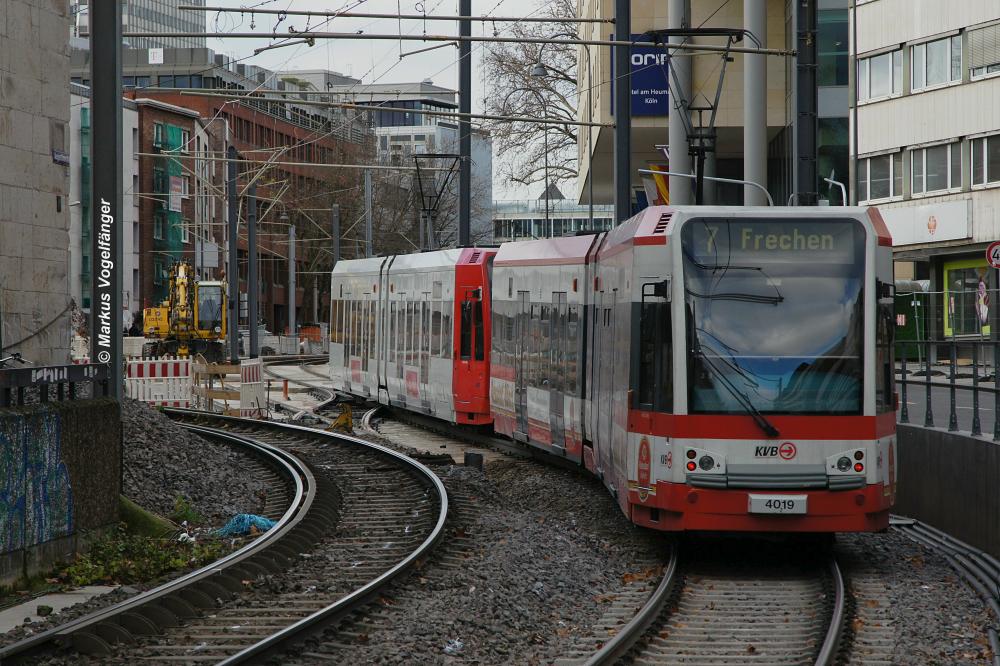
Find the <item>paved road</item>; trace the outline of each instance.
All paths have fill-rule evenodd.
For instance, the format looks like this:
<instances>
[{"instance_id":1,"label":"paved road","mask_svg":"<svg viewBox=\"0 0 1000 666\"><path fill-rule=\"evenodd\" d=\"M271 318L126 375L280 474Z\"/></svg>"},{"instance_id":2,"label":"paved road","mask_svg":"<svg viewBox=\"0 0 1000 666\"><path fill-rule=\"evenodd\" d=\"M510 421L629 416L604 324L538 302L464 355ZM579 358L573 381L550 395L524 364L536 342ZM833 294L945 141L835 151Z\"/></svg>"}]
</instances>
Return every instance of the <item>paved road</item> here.
<instances>
[{"instance_id":1,"label":"paved road","mask_svg":"<svg viewBox=\"0 0 1000 666\"><path fill-rule=\"evenodd\" d=\"M971 431L974 411L971 380L959 380L955 401L958 426L960 431ZM909 423L923 425L926 411L926 388L922 385L910 383L907 388L906 402L908 407ZM949 388L931 387L931 409L934 426L948 428L950 413L950 392ZM979 394L979 413L982 431L991 436L994 430L995 408L993 392L984 392ZM993 381L980 384L982 388L993 389ZM947 381L947 377L942 376L931 379L940 382ZM900 392L902 401L902 390L900 386Z\"/></svg>"}]
</instances>

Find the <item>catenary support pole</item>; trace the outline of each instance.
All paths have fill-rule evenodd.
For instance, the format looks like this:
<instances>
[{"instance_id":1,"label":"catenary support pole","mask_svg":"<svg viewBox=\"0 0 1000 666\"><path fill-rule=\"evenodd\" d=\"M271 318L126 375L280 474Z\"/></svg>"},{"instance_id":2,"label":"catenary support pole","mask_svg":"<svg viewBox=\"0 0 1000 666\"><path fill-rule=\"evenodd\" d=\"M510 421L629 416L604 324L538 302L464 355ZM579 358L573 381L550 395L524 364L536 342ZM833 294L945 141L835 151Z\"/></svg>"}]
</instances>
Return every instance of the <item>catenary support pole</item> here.
<instances>
[{"instance_id":1,"label":"catenary support pole","mask_svg":"<svg viewBox=\"0 0 1000 666\"><path fill-rule=\"evenodd\" d=\"M372 236L373 232L372 225L372 209L373 205L372 196L372 188L371 171L366 169L364 178L365 200L365 215L366 229L365 233L366 245L365 251L367 257L373 257L373 241Z\"/></svg>"},{"instance_id":2,"label":"catenary support pole","mask_svg":"<svg viewBox=\"0 0 1000 666\"><path fill-rule=\"evenodd\" d=\"M333 263L334 267L339 262L341 255L340 209L338 204L332 204L331 209L331 225L332 243Z\"/></svg>"},{"instance_id":3,"label":"catenary support pole","mask_svg":"<svg viewBox=\"0 0 1000 666\"><path fill-rule=\"evenodd\" d=\"M121 217L123 209L122 162L122 78L121 73L122 11L120 2L91 3L91 25L92 135L93 155L91 249L92 265L91 308L91 361L109 365L110 394L117 400L122 400L122 264L123 258Z\"/></svg>"},{"instance_id":4,"label":"catenary support pole","mask_svg":"<svg viewBox=\"0 0 1000 666\"><path fill-rule=\"evenodd\" d=\"M744 172L743 179L767 186L767 132L766 99L767 84L766 69L766 56L744 54ZM762 45L766 45L767 21L767 0L744 0L744 29L750 32L760 41ZM756 188L744 186L744 205L764 205L763 197Z\"/></svg>"},{"instance_id":5,"label":"catenary support pole","mask_svg":"<svg viewBox=\"0 0 1000 666\"><path fill-rule=\"evenodd\" d=\"M669 64L676 76L676 84L671 78L670 102L671 106L668 127L669 159L668 170L680 173L692 173L691 156L688 151L688 140L685 124L678 119L681 114L687 114L691 96L692 58L669 51L671 56ZM668 29L691 29L690 13L690 0L668 0ZM669 198L671 204L688 205L693 202L693 184L689 179L672 176L669 179Z\"/></svg>"},{"instance_id":6,"label":"catenary support pole","mask_svg":"<svg viewBox=\"0 0 1000 666\"><path fill-rule=\"evenodd\" d=\"M614 145L614 186L615 224L621 223L631 216L631 172L630 149L631 119L630 115L631 79L630 46L614 46L613 53L615 78L614 95L615 140ZM619 41L631 40L630 0L615 0L615 38Z\"/></svg>"},{"instance_id":7,"label":"catenary support pole","mask_svg":"<svg viewBox=\"0 0 1000 666\"><path fill-rule=\"evenodd\" d=\"M239 291L238 258L238 217L239 203L236 184L238 168L236 161L229 161L227 172L227 225L228 233L227 254L228 258L227 275L227 340L230 362L234 364L239 363L238 344L238 313ZM228 146L227 155L231 160L237 159L237 149L233 146Z\"/></svg>"},{"instance_id":8,"label":"catenary support pole","mask_svg":"<svg viewBox=\"0 0 1000 666\"><path fill-rule=\"evenodd\" d=\"M296 297L296 254L295 250L296 236L295 228L294 224L289 224L288 267L288 290L287 294L288 322L288 334L296 338L297 342L296 313L297 300Z\"/></svg>"},{"instance_id":9,"label":"catenary support pole","mask_svg":"<svg viewBox=\"0 0 1000 666\"><path fill-rule=\"evenodd\" d=\"M459 173L459 205L458 228L458 247L470 246L471 202L471 125L467 116L459 120L459 152L460 156ZM472 65L470 41L461 41L459 45L459 113L470 113L472 92L471 75ZM463 18L459 23L459 34L464 37L471 37L471 21ZM471 0L459 0L459 14L463 16L471 15Z\"/></svg>"},{"instance_id":10,"label":"catenary support pole","mask_svg":"<svg viewBox=\"0 0 1000 666\"><path fill-rule=\"evenodd\" d=\"M249 358L257 358L259 354L259 317L258 302L260 291L258 275L257 216L256 182L250 184L247 202L248 273L247 288L249 341Z\"/></svg>"},{"instance_id":11,"label":"catenary support pole","mask_svg":"<svg viewBox=\"0 0 1000 666\"><path fill-rule=\"evenodd\" d=\"M817 163L818 129L817 47L817 0L802 0L794 4L798 52L795 61L794 95L796 104L794 146L795 155L793 175L794 190L799 205L816 205L819 197L817 190L819 182Z\"/></svg>"}]
</instances>

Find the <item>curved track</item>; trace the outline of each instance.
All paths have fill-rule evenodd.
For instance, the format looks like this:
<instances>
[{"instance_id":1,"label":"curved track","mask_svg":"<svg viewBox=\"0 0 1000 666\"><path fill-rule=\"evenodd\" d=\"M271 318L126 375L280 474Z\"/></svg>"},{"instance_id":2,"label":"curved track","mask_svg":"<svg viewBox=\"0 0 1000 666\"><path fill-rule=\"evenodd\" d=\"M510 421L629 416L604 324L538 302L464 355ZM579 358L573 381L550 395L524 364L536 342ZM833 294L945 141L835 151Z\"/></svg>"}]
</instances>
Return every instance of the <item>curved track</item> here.
<instances>
[{"instance_id":1,"label":"curved track","mask_svg":"<svg viewBox=\"0 0 1000 666\"><path fill-rule=\"evenodd\" d=\"M833 557L805 558L777 557L769 563L753 556L734 565L733 559L703 554L682 558L679 547L674 548L659 584L649 595L647 586L634 585L616 600L601 628L616 635L588 657L572 655L559 663L582 663L592 666L616 664L620 662L642 664L697 664L707 666L727 664L832 664L838 648L844 621L845 595L843 578ZM622 616L641 604L639 611L627 623L618 626Z\"/></svg>"},{"instance_id":2,"label":"curved track","mask_svg":"<svg viewBox=\"0 0 1000 666\"><path fill-rule=\"evenodd\" d=\"M11 646L0 652L2 663L58 648L108 655L105 660L116 663L147 661L243 663L281 652L313 631L359 608L427 554L441 536L448 510L448 499L442 483L429 469L401 455L357 439L298 427L181 410L168 410L168 414L202 435L266 451L282 464L297 491L281 523L247 546L228 557L149 592Z\"/></svg>"},{"instance_id":3,"label":"curved track","mask_svg":"<svg viewBox=\"0 0 1000 666\"><path fill-rule=\"evenodd\" d=\"M306 387L319 403L310 410L314 414L326 408L336 400L336 392L329 386L330 381L324 374L316 370L312 366L326 364L329 358L323 355L312 355L310 356L302 356L268 357L264 359L263 366L265 374L274 379L300 385ZM276 367L293 365L307 373L315 376L316 380L297 377L290 377L275 371Z\"/></svg>"}]
</instances>

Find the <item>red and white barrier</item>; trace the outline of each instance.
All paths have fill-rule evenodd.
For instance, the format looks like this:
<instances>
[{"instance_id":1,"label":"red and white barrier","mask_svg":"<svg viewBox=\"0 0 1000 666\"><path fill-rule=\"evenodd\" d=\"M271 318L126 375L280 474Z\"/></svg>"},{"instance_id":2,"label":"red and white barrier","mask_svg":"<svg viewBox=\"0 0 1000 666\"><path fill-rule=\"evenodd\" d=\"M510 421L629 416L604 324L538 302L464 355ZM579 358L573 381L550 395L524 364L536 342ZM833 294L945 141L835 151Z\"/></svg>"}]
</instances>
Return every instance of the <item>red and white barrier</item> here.
<instances>
[{"instance_id":1,"label":"red and white barrier","mask_svg":"<svg viewBox=\"0 0 1000 666\"><path fill-rule=\"evenodd\" d=\"M180 407L185 408L191 406L193 390L193 379L190 359L166 358L152 360L148 359L132 360L127 361L126 396L156 406Z\"/></svg>"},{"instance_id":2,"label":"red and white barrier","mask_svg":"<svg viewBox=\"0 0 1000 666\"><path fill-rule=\"evenodd\" d=\"M240 365L240 416L251 418L266 418L267 404L263 380L262 359L253 359L241 360Z\"/></svg>"}]
</instances>

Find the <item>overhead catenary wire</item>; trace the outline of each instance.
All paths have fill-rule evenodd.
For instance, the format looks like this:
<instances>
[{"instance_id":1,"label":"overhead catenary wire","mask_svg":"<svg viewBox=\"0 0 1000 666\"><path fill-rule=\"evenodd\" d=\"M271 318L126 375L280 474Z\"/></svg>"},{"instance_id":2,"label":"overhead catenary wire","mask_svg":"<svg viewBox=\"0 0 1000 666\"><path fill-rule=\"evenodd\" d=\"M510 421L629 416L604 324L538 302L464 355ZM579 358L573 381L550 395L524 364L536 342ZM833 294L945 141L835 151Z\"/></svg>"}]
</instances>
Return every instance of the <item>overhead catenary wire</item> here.
<instances>
[{"instance_id":1,"label":"overhead catenary wire","mask_svg":"<svg viewBox=\"0 0 1000 666\"><path fill-rule=\"evenodd\" d=\"M305 10L250 10L243 8L221 7L203 7L191 5L180 5L177 10L188 11L215 11L235 13L241 13L248 12L260 14L272 14L342 18L362 18L412 20L449 21L466 20L486 22L547 22L551 20L546 18L512 17L502 17L486 15L476 16L448 16L420 14L400 14L352 12L353 11L336 12ZM601 23L614 24L614 18L574 18L566 20L581 23Z\"/></svg>"},{"instance_id":2,"label":"overhead catenary wire","mask_svg":"<svg viewBox=\"0 0 1000 666\"><path fill-rule=\"evenodd\" d=\"M377 105L368 105L345 102L333 102L318 100L287 99L266 97L248 96L183 89L179 94L195 96L220 98L238 101L264 101L278 103L298 104L366 111L395 111L400 107L386 106L389 102ZM467 113L444 111L431 111L420 109L414 110L408 109L411 113L442 117L458 117L475 119L544 124L569 125L601 127L614 127L614 123L589 122L564 119L552 119L486 114ZM327 95L332 93L316 93Z\"/></svg>"},{"instance_id":3,"label":"overhead catenary wire","mask_svg":"<svg viewBox=\"0 0 1000 666\"><path fill-rule=\"evenodd\" d=\"M286 33L279 35L271 35L272 38L293 38L300 39L305 35L312 39L361 40L359 39L380 40L481 42L494 43L529 43L563 45L620 46L641 47L655 47L679 50L736 53L788 57L797 56L797 50L742 47L731 47L697 44L665 42L615 40L554 39L523 37L440 35L405 35L357 32L311 32L307 33ZM199 33L175 31L176 32L124 32L123 37L145 37L170 38L201 37L235 39L265 39L269 35L258 33Z\"/></svg>"}]
</instances>

